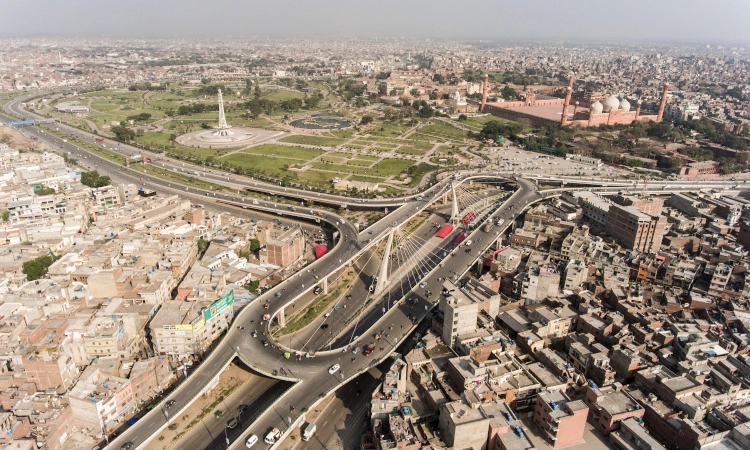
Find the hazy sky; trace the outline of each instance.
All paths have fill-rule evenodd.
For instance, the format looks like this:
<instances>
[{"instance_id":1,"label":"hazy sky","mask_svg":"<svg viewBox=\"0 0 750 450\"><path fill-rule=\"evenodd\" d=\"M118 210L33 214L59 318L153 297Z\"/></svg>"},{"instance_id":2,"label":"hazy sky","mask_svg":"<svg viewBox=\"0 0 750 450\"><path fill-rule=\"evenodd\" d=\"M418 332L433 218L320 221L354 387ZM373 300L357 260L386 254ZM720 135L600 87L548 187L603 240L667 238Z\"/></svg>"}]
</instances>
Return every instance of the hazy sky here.
<instances>
[{"instance_id":1,"label":"hazy sky","mask_svg":"<svg viewBox=\"0 0 750 450\"><path fill-rule=\"evenodd\" d=\"M622 40L683 41L695 43L750 43L750 0L370 0L105 0L1 0L0 5L0 37L39 36L171 37L332 36L361 36L506 39L544 38Z\"/></svg>"}]
</instances>

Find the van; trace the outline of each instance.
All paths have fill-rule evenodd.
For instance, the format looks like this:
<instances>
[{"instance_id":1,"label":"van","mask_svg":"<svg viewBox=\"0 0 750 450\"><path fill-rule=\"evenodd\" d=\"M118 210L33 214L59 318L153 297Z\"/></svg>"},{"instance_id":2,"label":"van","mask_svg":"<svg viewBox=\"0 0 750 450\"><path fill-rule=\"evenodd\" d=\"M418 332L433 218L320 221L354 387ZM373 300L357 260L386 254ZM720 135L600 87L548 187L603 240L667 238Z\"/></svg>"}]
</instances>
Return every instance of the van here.
<instances>
[{"instance_id":1,"label":"van","mask_svg":"<svg viewBox=\"0 0 750 450\"><path fill-rule=\"evenodd\" d=\"M276 428L274 428L265 436L264 441L265 443L271 445L275 443L280 437L282 433Z\"/></svg>"}]
</instances>

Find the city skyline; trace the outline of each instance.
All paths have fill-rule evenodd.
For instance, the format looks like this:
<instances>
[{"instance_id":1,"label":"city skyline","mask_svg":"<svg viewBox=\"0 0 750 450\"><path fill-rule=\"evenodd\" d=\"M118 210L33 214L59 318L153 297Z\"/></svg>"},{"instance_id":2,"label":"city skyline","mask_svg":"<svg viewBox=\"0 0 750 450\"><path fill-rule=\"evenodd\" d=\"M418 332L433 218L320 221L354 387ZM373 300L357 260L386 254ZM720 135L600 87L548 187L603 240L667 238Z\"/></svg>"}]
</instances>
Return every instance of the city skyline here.
<instances>
[{"instance_id":1,"label":"city skyline","mask_svg":"<svg viewBox=\"0 0 750 450\"><path fill-rule=\"evenodd\" d=\"M114 4L101 4L93 9L87 1L73 0L63 4L47 1L35 2L33 19L26 17L30 11L24 3L10 3L0 21L0 37L110 37L114 38L235 37L404 37L441 39L528 40L610 41L637 42L649 41L712 44L739 44L750 41L750 30L743 26L742 20L750 15L750 4L739 0L723 1L721 10L706 2L668 0L655 4L642 0L615 5L586 0L563 2L540 0L511 4L500 4L488 1L450 2L440 0L431 2L417 1L403 3L386 0L374 7L336 0L311 3L298 1L277 3L264 0L247 3L225 0L214 1L210 8L195 1L150 3L139 0L129 3L127 8Z\"/></svg>"}]
</instances>

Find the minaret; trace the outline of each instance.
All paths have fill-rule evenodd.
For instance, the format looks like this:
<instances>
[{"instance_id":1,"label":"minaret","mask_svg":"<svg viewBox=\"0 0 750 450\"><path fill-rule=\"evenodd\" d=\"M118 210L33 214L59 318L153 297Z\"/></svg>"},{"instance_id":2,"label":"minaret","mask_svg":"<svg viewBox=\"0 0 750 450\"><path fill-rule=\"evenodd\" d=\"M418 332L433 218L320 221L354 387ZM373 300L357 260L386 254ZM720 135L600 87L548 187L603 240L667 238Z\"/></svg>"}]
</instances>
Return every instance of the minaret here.
<instances>
[{"instance_id":1,"label":"minaret","mask_svg":"<svg viewBox=\"0 0 750 450\"><path fill-rule=\"evenodd\" d=\"M566 97L565 97L560 126L564 128L567 124L568 118L568 109L570 102L572 91L571 87L570 86L566 88Z\"/></svg>"},{"instance_id":2,"label":"minaret","mask_svg":"<svg viewBox=\"0 0 750 450\"><path fill-rule=\"evenodd\" d=\"M228 129L232 127L227 124L225 116L222 93L220 89L218 91L219 121L216 132L212 133L217 136L227 136L234 134Z\"/></svg>"},{"instance_id":3,"label":"minaret","mask_svg":"<svg viewBox=\"0 0 750 450\"><path fill-rule=\"evenodd\" d=\"M638 99L636 104L635 119L637 121L640 115L641 105L642 102L641 99Z\"/></svg>"},{"instance_id":4,"label":"minaret","mask_svg":"<svg viewBox=\"0 0 750 450\"><path fill-rule=\"evenodd\" d=\"M481 104L480 108L480 112L484 112L484 110L488 94L488 74L485 74L483 85L483 92Z\"/></svg>"},{"instance_id":5,"label":"minaret","mask_svg":"<svg viewBox=\"0 0 750 450\"><path fill-rule=\"evenodd\" d=\"M669 86L668 84L665 84L660 102L656 121L659 122L662 120L665 107L666 103Z\"/></svg>"}]
</instances>

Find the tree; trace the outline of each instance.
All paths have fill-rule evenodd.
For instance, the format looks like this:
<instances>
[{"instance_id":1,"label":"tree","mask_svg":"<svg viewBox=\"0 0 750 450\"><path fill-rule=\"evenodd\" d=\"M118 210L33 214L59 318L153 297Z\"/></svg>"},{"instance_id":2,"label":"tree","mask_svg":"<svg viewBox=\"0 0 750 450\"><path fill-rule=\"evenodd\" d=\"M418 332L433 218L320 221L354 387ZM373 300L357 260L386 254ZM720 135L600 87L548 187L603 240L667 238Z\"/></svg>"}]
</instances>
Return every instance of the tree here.
<instances>
[{"instance_id":1,"label":"tree","mask_svg":"<svg viewBox=\"0 0 750 450\"><path fill-rule=\"evenodd\" d=\"M47 195L52 195L56 193L56 190L52 188L42 185L40 189L36 193L36 195L42 196Z\"/></svg>"},{"instance_id":2,"label":"tree","mask_svg":"<svg viewBox=\"0 0 750 450\"><path fill-rule=\"evenodd\" d=\"M10 135L5 133L4 132L1 136L0 134L0 143L7 144L9 144L10 143L12 139Z\"/></svg>"},{"instance_id":3,"label":"tree","mask_svg":"<svg viewBox=\"0 0 750 450\"><path fill-rule=\"evenodd\" d=\"M250 250L253 254L260 250L261 246L260 242L259 240L255 238L251 238L250 241Z\"/></svg>"},{"instance_id":4,"label":"tree","mask_svg":"<svg viewBox=\"0 0 750 450\"><path fill-rule=\"evenodd\" d=\"M197 241L198 251L199 255L203 255L207 249L209 245L209 242L202 238L201 238Z\"/></svg>"},{"instance_id":5,"label":"tree","mask_svg":"<svg viewBox=\"0 0 750 450\"><path fill-rule=\"evenodd\" d=\"M372 123L374 119L373 118L373 117L369 115L365 115L361 118L360 123L362 125L366 125Z\"/></svg>"},{"instance_id":6,"label":"tree","mask_svg":"<svg viewBox=\"0 0 750 450\"><path fill-rule=\"evenodd\" d=\"M33 281L44 277L47 273L49 267L54 261L50 255L43 255L32 260L24 262L22 266L22 271L27 277L27 281Z\"/></svg>"},{"instance_id":7,"label":"tree","mask_svg":"<svg viewBox=\"0 0 750 450\"><path fill-rule=\"evenodd\" d=\"M390 77L390 72L386 73L387 72L379 72L376 76L376 80L382 80L386 79Z\"/></svg>"},{"instance_id":8,"label":"tree","mask_svg":"<svg viewBox=\"0 0 750 450\"><path fill-rule=\"evenodd\" d=\"M415 88L413 89L411 89L410 92L411 96L416 97L418 97L420 94L419 90Z\"/></svg>"},{"instance_id":9,"label":"tree","mask_svg":"<svg viewBox=\"0 0 750 450\"><path fill-rule=\"evenodd\" d=\"M10 213L8 210L3 210L1 214L0 212L0 217L4 223L9 221Z\"/></svg>"},{"instance_id":10,"label":"tree","mask_svg":"<svg viewBox=\"0 0 750 450\"><path fill-rule=\"evenodd\" d=\"M114 126L109 130L115 134L117 140L121 142L128 143L135 138L135 132L131 129L117 125L119 126Z\"/></svg>"},{"instance_id":11,"label":"tree","mask_svg":"<svg viewBox=\"0 0 750 450\"><path fill-rule=\"evenodd\" d=\"M85 185L93 188L97 188L109 185L111 181L110 176L100 176L97 171L92 171L88 172L81 173L81 183Z\"/></svg>"},{"instance_id":12,"label":"tree","mask_svg":"<svg viewBox=\"0 0 750 450\"><path fill-rule=\"evenodd\" d=\"M469 118L464 114L460 114L458 118L459 121L465 121Z\"/></svg>"},{"instance_id":13,"label":"tree","mask_svg":"<svg viewBox=\"0 0 750 450\"><path fill-rule=\"evenodd\" d=\"M506 86L502 89L501 94L502 98L506 100L514 100L519 98L519 95L517 91L509 86Z\"/></svg>"},{"instance_id":14,"label":"tree","mask_svg":"<svg viewBox=\"0 0 750 450\"><path fill-rule=\"evenodd\" d=\"M424 118L428 118L433 116L434 112L433 108L428 105L424 105L419 111L419 113L420 117Z\"/></svg>"},{"instance_id":15,"label":"tree","mask_svg":"<svg viewBox=\"0 0 750 450\"><path fill-rule=\"evenodd\" d=\"M312 95L305 98L305 107L309 109L312 109L317 107L321 99L319 95L315 94Z\"/></svg>"},{"instance_id":16,"label":"tree","mask_svg":"<svg viewBox=\"0 0 750 450\"><path fill-rule=\"evenodd\" d=\"M446 81L444 76L441 74L437 74L437 73L433 75L432 81L437 83L440 84L445 84Z\"/></svg>"}]
</instances>

